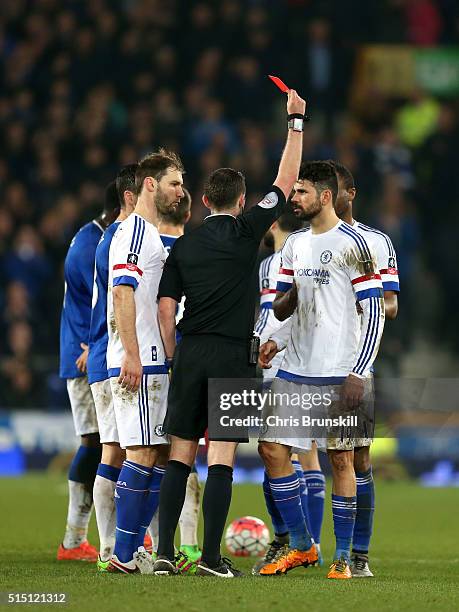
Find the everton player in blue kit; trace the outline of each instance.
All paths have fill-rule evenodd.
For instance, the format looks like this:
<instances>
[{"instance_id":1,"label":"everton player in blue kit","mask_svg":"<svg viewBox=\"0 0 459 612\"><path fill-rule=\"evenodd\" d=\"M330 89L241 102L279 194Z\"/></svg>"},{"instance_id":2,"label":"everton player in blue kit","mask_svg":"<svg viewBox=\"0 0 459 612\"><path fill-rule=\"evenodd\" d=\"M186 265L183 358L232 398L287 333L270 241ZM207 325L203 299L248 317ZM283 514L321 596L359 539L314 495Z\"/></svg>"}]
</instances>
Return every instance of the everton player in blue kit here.
<instances>
[{"instance_id":1,"label":"everton player in blue kit","mask_svg":"<svg viewBox=\"0 0 459 612\"><path fill-rule=\"evenodd\" d=\"M120 212L115 222L107 228L96 249L94 281L91 321L89 337L89 354L87 364L88 379L95 404L100 440L102 444L102 456L94 483L94 502L100 543L98 563L98 570L105 571L112 553L115 541L116 516L114 501L114 492L125 453L120 447L113 407L112 395L107 370L106 354L108 341L107 314L108 264L110 244L119 224L131 214L138 198L135 192L135 172L138 164L131 164L122 168L115 181L116 193L120 207Z\"/></svg>"},{"instance_id":2,"label":"everton player in blue kit","mask_svg":"<svg viewBox=\"0 0 459 612\"><path fill-rule=\"evenodd\" d=\"M77 436L81 436L81 444L75 455L70 468L68 477L69 495L69 503L66 529L64 539L58 550L57 556L58 560L78 560L97 561L97 550L87 542L87 531L93 503L93 486L97 468L100 458L100 448L98 428L94 404L86 374L93 285L94 263L96 247L104 231L113 221L119 213L118 199L113 192L113 185L107 189L104 208L100 216L81 228L71 242L64 264L65 290L60 331L60 376L67 380L67 387Z\"/></svg>"}]
</instances>

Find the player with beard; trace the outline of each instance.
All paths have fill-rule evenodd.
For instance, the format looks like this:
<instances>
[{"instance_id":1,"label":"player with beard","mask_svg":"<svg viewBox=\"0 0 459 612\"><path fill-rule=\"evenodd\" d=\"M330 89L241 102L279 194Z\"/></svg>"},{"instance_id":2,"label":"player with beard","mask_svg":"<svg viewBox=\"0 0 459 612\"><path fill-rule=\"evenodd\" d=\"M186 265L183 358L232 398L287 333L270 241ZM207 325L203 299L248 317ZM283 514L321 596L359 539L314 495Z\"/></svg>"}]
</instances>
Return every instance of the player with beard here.
<instances>
[{"instance_id":1,"label":"player with beard","mask_svg":"<svg viewBox=\"0 0 459 612\"><path fill-rule=\"evenodd\" d=\"M396 254L390 238L382 232L359 222L353 218L353 202L356 196L356 188L352 173L339 161L327 160L335 169L338 181L338 193L335 204L335 212L339 218L350 225L369 242L375 253L384 291L385 317L391 320L396 319L398 308L399 280L398 276ZM357 492L357 508L356 521L353 536L353 544L351 560L351 569L353 577L372 577L368 554L373 525L375 498L374 485L370 455L370 444L354 449L354 466L356 474ZM317 448L315 443L310 451L292 457L293 461L301 464L307 492L306 496L309 513L309 522L312 535L317 545L320 540L323 514L325 479L320 467ZM301 215L302 211L297 209L297 214Z\"/></svg>"},{"instance_id":2,"label":"player with beard","mask_svg":"<svg viewBox=\"0 0 459 612\"><path fill-rule=\"evenodd\" d=\"M366 240L338 218L333 207L338 188L334 167L326 162L311 162L302 164L292 200L295 212L311 224L310 229L292 234L284 244L277 288L279 292L273 305L276 316L281 320L291 317L288 324L272 335L260 354L261 365L265 368L273 356L286 347L284 359L272 387L274 392L298 396L319 394L323 399L320 416L344 416L348 410L360 409L363 399L371 401L370 371L378 349L384 323L381 279L375 264L376 258ZM290 462L290 449L311 450L311 435L298 431L291 435L280 434L269 425L260 438L260 453L265 464L273 497L280 513L290 531L290 547L260 571L260 575L282 574L297 566L310 564L312 545L298 499L300 492L299 482ZM351 578L350 551L356 511L356 484L353 463L353 449L363 445L358 437L363 435L360 430L352 435L339 426L325 430L323 443L327 448L332 468L333 481L332 504L336 543L335 555L328 577L335 579ZM286 416L283 406L274 405L269 414ZM357 299L363 315L360 322L355 305ZM325 403L326 396L332 399L330 404Z\"/></svg>"},{"instance_id":3,"label":"player with beard","mask_svg":"<svg viewBox=\"0 0 459 612\"><path fill-rule=\"evenodd\" d=\"M395 319L398 311L398 301L399 283L396 254L390 238L382 232L354 220L352 207L356 194L355 182L352 173L340 162L327 160L335 169L338 181L338 193L334 207L338 217L350 225L371 243L375 252L384 290L385 314L386 319ZM369 565L368 551L372 532L375 500L374 484L370 456L370 445L354 449L354 464L357 486L357 508L356 521L353 536L353 544L351 560L351 569L353 577L373 577ZM325 477L321 469L315 442L310 451L292 456L294 467L300 466L305 483L305 492L302 496L303 509L306 517L305 505L306 503L310 529L316 545L320 544L325 492ZM275 527L276 537L264 558L258 562L254 568L254 574L272 558L282 544L288 541L288 534L283 534L286 530L274 505L269 505ZM279 353L271 363L272 369L262 370L273 378L279 365ZM302 215L301 209L296 209L297 214ZM271 498L270 490L267 497Z\"/></svg>"},{"instance_id":4,"label":"player with beard","mask_svg":"<svg viewBox=\"0 0 459 612\"><path fill-rule=\"evenodd\" d=\"M160 446L169 443L163 434L162 426L167 407L167 395L169 383L167 362L158 323L157 310L158 287L167 254L157 229L161 216L177 206L183 195L183 167L179 158L173 153L161 150L142 159L137 168L135 181L138 198L134 212L118 227L110 245L107 311L109 338L107 353L107 363L120 446L126 449L126 456L115 488L115 498L117 518L115 549L107 571L127 573L152 573L151 555L147 555L143 547L144 537L158 503L158 489L152 486L153 470L160 453Z\"/></svg>"}]
</instances>

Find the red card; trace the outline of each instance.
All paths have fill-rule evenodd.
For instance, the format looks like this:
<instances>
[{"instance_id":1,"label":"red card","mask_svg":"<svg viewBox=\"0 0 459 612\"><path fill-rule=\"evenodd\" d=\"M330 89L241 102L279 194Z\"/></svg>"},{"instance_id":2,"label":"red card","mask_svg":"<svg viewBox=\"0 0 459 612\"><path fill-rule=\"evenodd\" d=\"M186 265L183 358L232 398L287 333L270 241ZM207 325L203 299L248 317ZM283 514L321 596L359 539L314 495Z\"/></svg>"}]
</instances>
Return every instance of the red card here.
<instances>
[{"instance_id":1,"label":"red card","mask_svg":"<svg viewBox=\"0 0 459 612\"><path fill-rule=\"evenodd\" d=\"M269 77L280 90L285 93L288 93L289 89L289 87L278 77L270 75L268 75Z\"/></svg>"}]
</instances>

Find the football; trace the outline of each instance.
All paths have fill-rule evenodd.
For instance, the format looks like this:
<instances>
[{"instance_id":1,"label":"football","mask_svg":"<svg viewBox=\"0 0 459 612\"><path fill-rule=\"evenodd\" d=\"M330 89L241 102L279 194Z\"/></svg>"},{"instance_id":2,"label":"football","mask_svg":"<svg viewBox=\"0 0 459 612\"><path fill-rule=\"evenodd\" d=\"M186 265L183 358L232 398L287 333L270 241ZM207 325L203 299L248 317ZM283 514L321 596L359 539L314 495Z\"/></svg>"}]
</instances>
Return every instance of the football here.
<instances>
[{"instance_id":1,"label":"football","mask_svg":"<svg viewBox=\"0 0 459 612\"><path fill-rule=\"evenodd\" d=\"M227 527L225 538L226 547L232 555L240 557L247 557L251 556L255 557L263 555L269 542L270 536L269 531L266 525L261 519L251 516L246 516L235 520Z\"/></svg>"}]
</instances>

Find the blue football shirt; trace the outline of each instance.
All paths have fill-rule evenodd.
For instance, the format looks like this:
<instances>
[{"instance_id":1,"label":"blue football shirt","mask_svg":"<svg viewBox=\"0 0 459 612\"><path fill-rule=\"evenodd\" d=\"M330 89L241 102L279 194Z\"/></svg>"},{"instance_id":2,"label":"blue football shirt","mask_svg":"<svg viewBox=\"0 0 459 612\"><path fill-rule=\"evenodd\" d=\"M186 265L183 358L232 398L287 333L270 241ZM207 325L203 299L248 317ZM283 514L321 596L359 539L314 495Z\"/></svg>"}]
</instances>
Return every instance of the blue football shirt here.
<instances>
[{"instance_id":1,"label":"blue football shirt","mask_svg":"<svg viewBox=\"0 0 459 612\"><path fill-rule=\"evenodd\" d=\"M94 290L89 337L89 353L87 365L88 377L89 384L105 380L108 378L106 355L108 342L107 311L107 300L109 269L109 254L111 241L120 223L121 222L115 222L108 227L101 239L96 249L95 260Z\"/></svg>"},{"instance_id":2,"label":"blue football shirt","mask_svg":"<svg viewBox=\"0 0 459 612\"><path fill-rule=\"evenodd\" d=\"M91 316L95 253L97 245L103 233L103 229L96 221L92 221L81 228L72 240L64 263L65 290L60 329L60 376L66 379L84 376L74 364L82 352L80 343L89 343L89 332Z\"/></svg>"}]
</instances>

